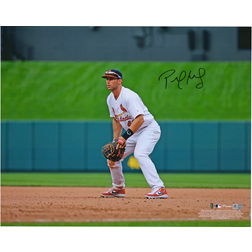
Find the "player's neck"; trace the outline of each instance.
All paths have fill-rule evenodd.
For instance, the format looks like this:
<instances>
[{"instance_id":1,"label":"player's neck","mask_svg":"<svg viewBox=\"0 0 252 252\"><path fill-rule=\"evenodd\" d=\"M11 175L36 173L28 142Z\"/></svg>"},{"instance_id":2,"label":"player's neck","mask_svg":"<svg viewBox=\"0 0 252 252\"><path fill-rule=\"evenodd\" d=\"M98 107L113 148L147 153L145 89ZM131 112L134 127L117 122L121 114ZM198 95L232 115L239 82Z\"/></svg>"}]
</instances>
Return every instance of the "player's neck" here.
<instances>
[{"instance_id":1,"label":"player's neck","mask_svg":"<svg viewBox=\"0 0 252 252\"><path fill-rule=\"evenodd\" d=\"M117 100L120 94L122 88L121 84L119 87L118 85L118 88L113 91L112 91L114 95L115 100Z\"/></svg>"}]
</instances>

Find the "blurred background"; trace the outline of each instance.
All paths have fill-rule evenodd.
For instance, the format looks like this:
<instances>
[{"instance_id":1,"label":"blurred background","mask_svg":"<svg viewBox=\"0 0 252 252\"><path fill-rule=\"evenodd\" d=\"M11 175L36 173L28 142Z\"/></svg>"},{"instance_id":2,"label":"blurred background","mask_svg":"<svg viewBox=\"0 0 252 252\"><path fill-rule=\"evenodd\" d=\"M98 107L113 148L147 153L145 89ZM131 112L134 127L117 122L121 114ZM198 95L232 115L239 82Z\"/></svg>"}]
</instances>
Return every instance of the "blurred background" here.
<instances>
[{"instance_id":1,"label":"blurred background","mask_svg":"<svg viewBox=\"0 0 252 252\"><path fill-rule=\"evenodd\" d=\"M105 27L101 26L73 27L34 26L24 27L12 27L1 27L2 43L2 60L15 60L72 61L109 61L113 60L118 61L199 61L203 60L220 61L250 61L251 51L251 27L133 27Z\"/></svg>"},{"instance_id":2,"label":"blurred background","mask_svg":"<svg viewBox=\"0 0 252 252\"><path fill-rule=\"evenodd\" d=\"M106 102L109 92L102 77L105 71L114 68L118 69L124 74L123 85L137 92L161 126L162 136L151 156L155 163L159 172L234 172L251 173L251 27L166 27L60 26L1 26L1 97L2 101L1 112L1 172L109 172L105 160L100 151L101 147L112 139L112 126ZM175 83L169 83L166 89L164 79L157 79L161 74L170 69L176 69L175 77L185 70L188 76L190 71L197 76L199 68L205 68L204 85L200 90L196 88L199 81L195 77L187 85L185 80L180 83L181 89ZM124 161L124 172L140 172L140 167L132 155Z\"/></svg>"}]
</instances>

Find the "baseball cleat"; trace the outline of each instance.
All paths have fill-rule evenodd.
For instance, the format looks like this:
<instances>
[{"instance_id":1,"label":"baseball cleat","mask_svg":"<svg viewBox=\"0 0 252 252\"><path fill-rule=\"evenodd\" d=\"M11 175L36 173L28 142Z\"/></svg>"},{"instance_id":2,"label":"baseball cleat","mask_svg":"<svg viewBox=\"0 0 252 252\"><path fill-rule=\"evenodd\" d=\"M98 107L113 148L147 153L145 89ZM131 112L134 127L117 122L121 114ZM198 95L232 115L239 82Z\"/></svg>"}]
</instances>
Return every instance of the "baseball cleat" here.
<instances>
[{"instance_id":1,"label":"baseball cleat","mask_svg":"<svg viewBox=\"0 0 252 252\"><path fill-rule=\"evenodd\" d=\"M121 198L125 197L125 189L119 189L119 190L112 187L113 188L111 188L106 192L101 193L100 196L106 198L111 198L116 197Z\"/></svg>"},{"instance_id":2,"label":"baseball cleat","mask_svg":"<svg viewBox=\"0 0 252 252\"><path fill-rule=\"evenodd\" d=\"M152 192L145 195L146 198L149 199L163 199L168 198L168 196L167 192L165 188L157 188L159 189L152 190Z\"/></svg>"}]
</instances>

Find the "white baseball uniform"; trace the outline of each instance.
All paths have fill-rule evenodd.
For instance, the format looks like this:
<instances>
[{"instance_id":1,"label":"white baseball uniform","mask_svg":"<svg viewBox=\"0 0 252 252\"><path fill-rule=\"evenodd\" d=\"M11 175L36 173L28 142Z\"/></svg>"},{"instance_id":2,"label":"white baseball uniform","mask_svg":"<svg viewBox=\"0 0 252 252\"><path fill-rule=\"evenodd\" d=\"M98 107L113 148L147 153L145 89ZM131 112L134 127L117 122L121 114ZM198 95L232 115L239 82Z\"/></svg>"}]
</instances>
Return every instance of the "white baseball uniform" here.
<instances>
[{"instance_id":1,"label":"white baseball uniform","mask_svg":"<svg viewBox=\"0 0 252 252\"><path fill-rule=\"evenodd\" d=\"M107 98L107 102L109 109L110 117L115 118L122 126L126 130L129 128L132 122L138 115L143 114L144 122L141 126L132 136L127 139L125 152L123 158L119 161L112 164L108 160L108 166L109 166L112 178L112 183L113 187L117 189L121 189L125 188L125 182L123 174L122 163L123 159L129 155L134 152L134 155L137 160L144 175L146 180L152 189L164 187L164 185L157 172L155 165L149 157L161 135L161 131L159 125L154 119L153 115L149 112L147 108L142 101L140 97L136 93L129 89L122 86L122 88L119 96L116 100L112 92Z\"/></svg>"}]
</instances>

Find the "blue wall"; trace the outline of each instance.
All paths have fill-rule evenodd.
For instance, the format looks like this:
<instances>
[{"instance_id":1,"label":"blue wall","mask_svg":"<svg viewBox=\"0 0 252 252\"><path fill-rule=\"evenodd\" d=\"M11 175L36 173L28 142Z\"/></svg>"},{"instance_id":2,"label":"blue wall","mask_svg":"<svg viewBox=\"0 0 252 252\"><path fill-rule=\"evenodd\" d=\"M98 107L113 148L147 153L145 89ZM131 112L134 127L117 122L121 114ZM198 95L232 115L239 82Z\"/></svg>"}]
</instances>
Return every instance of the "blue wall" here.
<instances>
[{"instance_id":1,"label":"blue wall","mask_svg":"<svg viewBox=\"0 0 252 252\"><path fill-rule=\"evenodd\" d=\"M105 159L101 153L101 147L112 140L112 122L61 122L1 122L1 168L2 172L9 172L36 171L65 172L108 171ZM155 164L159 172L251 172L251 122L159 122L162 132L161 137L151 157ZM129 156L125 159L124 166L124 171L131 171L136 169L129 164Z\"/></svg>"}]
</instances>

